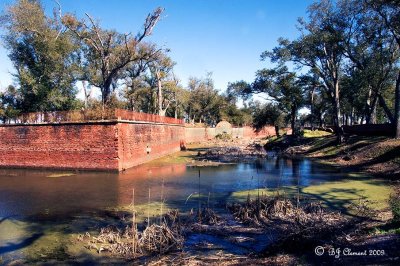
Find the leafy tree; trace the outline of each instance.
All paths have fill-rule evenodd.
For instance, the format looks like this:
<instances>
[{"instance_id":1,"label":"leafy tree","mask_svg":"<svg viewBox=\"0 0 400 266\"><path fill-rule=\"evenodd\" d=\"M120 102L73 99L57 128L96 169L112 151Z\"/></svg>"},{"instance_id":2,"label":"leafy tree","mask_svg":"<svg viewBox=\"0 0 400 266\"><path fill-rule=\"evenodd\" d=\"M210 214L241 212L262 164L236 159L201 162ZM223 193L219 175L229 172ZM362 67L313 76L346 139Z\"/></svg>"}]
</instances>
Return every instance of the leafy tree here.
<instances>
[{"instance_id":1,"label":"leafy tree","mask_svg":"<svg viewBox=\"0 0 400 266\"><path fill-rule=\"evenodd\" d=\"M202 79L194 78L190 78L188 88L190 94L186 111L189 121L193 123L196 121L200 123L204 122L210 125L216 125L221 119L221 115L220 111L224 109L226 105L222 98L214 88L214 83L211 76L211 73L208 73L206 77Z\"/></svg>"},{"instance_id":2,"label":"leafy tree","mask_svg":"<svg viewBox=\"0 0 400 266\"><path fill-rule=\"evenodd\" d=\"M345 54L349 61L346 67L350 75L355 74L360 86L358 86L359 92L352 90L353 95L365 98L364 106L365 118L367 124L376 122L376 115L378 102L383 106L389 120L393 121L393 116L390 110L386 108L387 104L382 95L389 84L393 82L395 65L398 60L398 50L395 42L383 23L378 23L381 19L375 12L371 12L369 7L361 2L353 1L340 1L339 10L341 15L339 19L342 26L343 36L343 46ZM365 94L363 96L358 94Z\"/></svg>"},{"instance_id":3,"label":"leafy tree","mask_svg":"<svg viewBox=\"0 0 400 266\"><path fill-rule=\"evenodd\" d=\"M303 91L300 85L296 80L296 76L294 72L289 72L287 66L279 66L273 69L265 69L257 71L256 75L256 79L253 84L252 89L253 93L265 93L277 103L280 108L290 115L291 127L293 133L297 132L295 126L297 113L299 109L304 103L303 96Z\"/></svg>"},{"instance_id":4,"label":"leafy tree","mask_svg":"<svg viewBox=\"0 0 400 266\"><path fill-rule=\"evenodd\" d=\"M295 130L296 118L299 109L304 103L303 94L303 90L300 84L297 80L295 73L289 72L286 66L280 65L272 69L264 69L257 71L255 81L250 85L243 81L228 84L228 95L238 95L246 99L253 94L258 94L262 93L267 95L268 99L278 106L283 112L289 114L293 132L298 132Z\"/></svg>"},{"instance_id":5,"label":"leafy tree","mask_svg":"<svg viewBox=\"0 0 400 266\"><path fill-rule=\"evenodd\" d=\"M400 10L398 1L394 0L379 0L375 1L365 0L366 4L380 16L382 20L381 24L382 23L388 31L394 40L397 45L397 50L400 49ZM400 71L399 69L396 80L395 91L395 113L394 117L395 131L395 137L400 139ZM397 53L397 59L399 56Z\"/></svg>"},{"instance_id":6,"label":"leafy tree","mask_svg":"<svg viewBox=\"0 0 400 266\"><path fill-rule=\"evenodd\" d=\"M190 92L189 91L185 89L180 85L178 80L174 80L176 81L173 81L172 86L169 90L171 93L171 100L172 106L167 111L167 116L181 119L185 117L185 111L189 103Z\"/></svg>"},{"instance_id":7,"label":"leafy tree","mask_svg":"<svg viewBox=\"0 0 400 266\"><path fill-rule=\"evenodd\" d=\"M129 63L125 69L123 73L122 78L124 82L125 87L122 93L122 97L127 100L127 108L130 110L140 110L149 109L143 107L143 104L135 104L136 99L139 94L143 94L144 88L148 86L146 73L149 69L149 65L155 58L154 53L148 53L149 57L140 58L139 60ZM151 88L148 88L149 95L142 97L148 98L152 101L152 93Z\"/></svg>"},{"instance_id":8,"label":"leafy tree","mask_svg":"<svg viewBox=\"0 0 400 266\"><path fill-rule=\"evenodd\" d=\"M11 85L7 87L7 88L4 92L0 92L0 118L4 124L7 120L9 121L16 118L20 112L21 111L17 109L17 105L18 107L20 101L17 90L14 86Z\"/></svg>"},{"instance_id":9,"label":"leafy tree","mask_svg":"<svg viewBox=\"0 0 400 266\"><path fill-rule=\"evenodd\" d=\"M301 36L294 41L290 41L286 39L280 38L278 46L274 48L272 52L264 52L263 57L270 57L273 62L283 62L292 61L298 66L311 70L321 79L322 83L330 98L333 109L332 117L339 143L340 142L342 133L341 129L340 110L340 81L344 56L344 52L341 43L343 38L341 25L337 23L340 16L335 6L329 1L321 1L311 5L308 10L309 14L309 21L299 20L299 28L301 32Z\"/></svg>"},{"instance_id":10,"label":"leafy tree","mask_svg":"<svg viewBox=\"0 0 400 266\"><path fill-rule=\"evenodd\" d=\"M247 82L243 80L239 81L233 82L232 83L228 83L227 92L227 97L231 99L235 99L235 102L237 98L241 98L245 100L248 100L251 96L253 93L253 89L251 85Z\"/></svg>"},{"instance_id":11,"label":"leafy tree","mask_svg":"<svg viewBox=\"0 0 400 266\"><path fill-rule=\"evenodd\" d=\"M254 109L253 118L253 127L257 130L261 130L264 126L269 125L273 125L275 128L276 136L280 137L280 134L279 129L285 125L284 120L284 114L278 106L278 105L271 103L269 103L262 105L258 103L257 102L253 108Z\"/></svg>"},{"instance_id":12,"label":"leafy tree","mask_svg":"<svg viewBox=\"0 0 400 266\"><path fill-rule=\"evenodd\" d=\"M166 112L173 100L174 91L176 91L176 87L178 86L178 82L172 73L175 62L172 61L170 57L163 53L158 53L156 58L149 64L151 83L156 85L157 93L157 113L161 116L165 116ZM165 94L169 94L170 98L169 96Z\"/></svg>"},{"instance_id":13,"label":"leafy tree","mask_svg":"<svg viewBox=\"0 0 400 266\"><path fill-rule=\"evenodd\" d=\"M323 87L317 75L311 72L301 75L298 79L297 84L303 88L304 98L303 103L310 108L310 114L307 118L308 122L309 122L311 127L314 128L315 122L318 118L319 122L321 128L322 124L322 114L317 101L319 95L321 98L321 90Z\"/></svg>"},{"instance_id":14,"label":"leafy tree","mask_svg":"<svg viewBox=\"0 0 400 266\"><path fill-rule=\"evenodd\" d=\"M6 31L4 38L5 45L9 52L9 56L16 70L15 76L18 83L17 91L20 96L19 109L24 112L33 111L66 110L73 108L75 103L75 97L76 91L74 85L76 79L74 73L77 51L78 47L73 42L70 34L64 31L56 11L54 17L47 17L39 1L19 0L15 4L8 7L5 15L2 17L3 27Z\"/></svg>"}]
</instances>

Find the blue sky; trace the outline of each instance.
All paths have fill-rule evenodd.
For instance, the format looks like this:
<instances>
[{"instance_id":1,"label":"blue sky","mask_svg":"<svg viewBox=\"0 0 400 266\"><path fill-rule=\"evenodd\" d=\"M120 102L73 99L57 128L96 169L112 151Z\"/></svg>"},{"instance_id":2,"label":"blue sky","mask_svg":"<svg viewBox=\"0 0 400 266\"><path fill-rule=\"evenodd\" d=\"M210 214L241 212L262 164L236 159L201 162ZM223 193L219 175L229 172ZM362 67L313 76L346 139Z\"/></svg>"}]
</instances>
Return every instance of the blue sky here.
<instances>
[{"instance_id":1,"label":"blue sky","mask_svg":"<svg viewBox=\"0 0 400 266\"><path fill-rule=\"evenodd\" d=\"M276 44L279 37L295 38L298 33L295 26L299 17L306 16L306 8L314 1L308 0L206 0L172 0L168 1L154 0L116 0L112 1L80 0L60 0L64 13L71 12L83 17L85 12L98 19L103 27L136 34L140 29L147 14L159 6L165 7L165 11L162 19L154 30L153 34L148 40L171 49L170 55L176 63L175 72L185 87L190 76L200 77L205 76L206 72L212 72L216 88L222 91L226 89L228 83L240 80L252 81L256 70L266 67L269 63L260 61L260 55L263 51L272 49ZM7 51L1 46L0 51L0 88L5 87L13 81L9 72L13 71L7 56ZM42 0L48 13L57 5L51 0ZM6 5L15 2L11 0L0 0L0 7L3 12Z\"/></svg>"}]
</instances>

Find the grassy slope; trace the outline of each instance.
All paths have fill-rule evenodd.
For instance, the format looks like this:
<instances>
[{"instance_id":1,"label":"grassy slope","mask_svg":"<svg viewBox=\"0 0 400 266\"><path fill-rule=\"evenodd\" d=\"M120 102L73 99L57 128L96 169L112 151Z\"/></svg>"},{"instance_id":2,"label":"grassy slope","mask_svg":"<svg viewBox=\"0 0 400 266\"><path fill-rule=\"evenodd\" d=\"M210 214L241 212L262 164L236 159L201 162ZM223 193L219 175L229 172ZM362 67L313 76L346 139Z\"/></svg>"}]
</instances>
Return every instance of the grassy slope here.
<instances>
[{"instance_id":1,"label":"grassy slope","mask_svg":"<svg viewBox=\"0 0 400 266\"><path fill-rule=\"evenodd\" d=\"M393 139L385 137L374 137L350 136L346 142L340 145L336 145L335 136L327 132L321 131L313 131L305 130L303 137L297 139L281 138L271 141L265 146L272 149L277 147L291 154L305 156L314 158L318 158L321 162L340 166L348 169L351 171L361 171L376 175L383 175L387 178L400 179L400 140Z\"/></svg>"},{"instance_id":2,"label":"grassy slope","mask_svg":"<svg viewBox=\"0 0 400 266\"><path fill-rule=\"evenodd\" d=\"M347 142L340 145L335 145L335 136L328 136L317 138L308 138L306 151L301 153L307 156L322 159L323 162L337 165L351 169L370 173L376 175L383 175L387 178L399 179L400 175L400 140L392 139L384 137L372 137L350 136Z\"/></svg>"},{"instance_id":3,"label":"grassy slope","mask_svg":"<svg viewBox=\"0 0 400 266\"><path fill-rule=\"evenodd\" d=\"M348 173L344 181L329 182L319 185L301 188L301 194L305 196L310 196L317 199L334 208L351 213L354 212L348 208L360 202L360 200L368 200L368 206L376 210L384 210L389 208L388 202L389 196L392 191L391 184L396 185L400 176L400 140L396 140L383 137L370 137L350 136L346 143L339 145L335 145L335 136L327 132L305 130L303 137L293 140L282 138L273 140L265 147L272 148L278 147L291 155L297 155L315 158L322 163L338 166ZM245 191L234 193L231 199L243 200L247 199L248 194L253 197L257 196L258 190L252 191ZM281 188L281 191L289 195L293 195L298 191L293 187ZM396 181L390 184L385 181L389 179ZM260 191L265 194L271 193L271 191Z\"/></svg>"}]
</instances>

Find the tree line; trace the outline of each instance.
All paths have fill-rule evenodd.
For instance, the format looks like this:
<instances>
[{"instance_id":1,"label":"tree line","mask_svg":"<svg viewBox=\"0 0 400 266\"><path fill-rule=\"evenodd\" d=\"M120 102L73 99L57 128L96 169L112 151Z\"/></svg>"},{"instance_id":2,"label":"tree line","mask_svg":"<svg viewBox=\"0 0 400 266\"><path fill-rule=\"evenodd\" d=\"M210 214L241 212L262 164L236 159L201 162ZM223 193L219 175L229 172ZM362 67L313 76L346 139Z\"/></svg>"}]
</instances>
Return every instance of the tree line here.
<instances>
[{"instance_id":1,"label":"tree line","mask_svg":"<svg viewBox=\"0 0 400 266\"><path fill-rule=\"evenodd\" d=\"M265 93L270 100L260 108L254 117L254 124L258 127L268 124L280 125L286 116L289 120L294 133L297 129L297 125L306 123L312 126L333 125L340 143L342 135L342 125L385 123L391 123L395 129L397 138L400 138L400 70L399 66L400 50L400 3L395 0L341 0L335 1L321 0L308 7L308 18L298 20L299 37L293 40L279 37L277 46L270 51L266 51L261 54L261 60L269 60L274 67L257 71L255 80L251 83L240 81L231 83L228 88L229 93L245 99L254 94ZM298 110L303 107L308 107L312 114L298 118Z\"/></svg>"},{"instance_id":2,"label":"tree line","mask_svg":"<svg viewBox=\"0 0 400 266\"><path fill-rule=\"evenodd\" d=\"M61 5L57 2L51 16L47 16L41 1L19 0L10 5L0 19L4 32L3 41L15 70L14 78L16 86L10 85L0 93L0 116L3 121L11 120L21 113L89 109L120 108L178 118L186 118L187 121L205 123L213 126L221 120L227 120L238 125L251 124L251 115L246 108L242 110L236 107L235 102L225 95L219 94L209 73L203 78L190 77L187 88L183 87L174 72L175 63L169 55L169 50L147 40L162 16L163 9L159 7L146 17L142 29L135 34L124 34L117 31L103 28L97 20L87 13L83 19L73 14L63 14ZM94 88L99 88L102 99L93 98ZM83 100L77 99L78 83L83 93Z\"/></svg>"}]
</instances>

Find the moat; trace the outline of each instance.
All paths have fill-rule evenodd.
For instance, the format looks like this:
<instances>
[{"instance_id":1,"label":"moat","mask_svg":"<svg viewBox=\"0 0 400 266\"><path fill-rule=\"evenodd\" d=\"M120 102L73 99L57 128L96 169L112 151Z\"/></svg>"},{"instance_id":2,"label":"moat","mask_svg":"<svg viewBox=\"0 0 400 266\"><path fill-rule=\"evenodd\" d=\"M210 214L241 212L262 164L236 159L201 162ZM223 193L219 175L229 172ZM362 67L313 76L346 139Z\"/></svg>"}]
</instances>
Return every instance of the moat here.
<instances>
[{"instance_id":1,"label":"moat","mask_svg":"<svg viewBox=\"0 0 400 266\"><path fill-rule=\"evenodd\" d=\"M76 244L76 236L88 232L95 235L102 226L117 225L129 218L133 191L135 196L135 205L138 215L138 223L143 222L148 215L152 221L156 221L160 214L160 202L162 196L164 212L173 208L185 212L199 205L208 206L221 215L227 214L226 206L228 202L244 201L249 197L255 197L267 191L281 190L289 195L293 192L315 197L329 207L346 213L350 203L364 197L387 194L389 189L378 182L358 176L355 179L340 169L317 163L308 159L287 159L274 156L245 163L237 163L200 167L183 164L169 164L165 165L145 164L120 173L110 172L62 171L16 169L0 169L0 259L6 263L16 260L31 263L37 263L43 261L65 261L98 262L102 259L109 263L110 258L97 255ZM187 252L196 251L199 243L210 241L220 250L235 254L247 254L268 244L264 237L256 240L258 244L244 248L233 244L221 237L199 234L188 234L184 247Z\"/></svg>"},{"instance_id":2,"label":"moat","mask_svg":"<svg viewBox=\"0 0 400 266\"><path fill-rule=\"evenodd\" d=\"M267 188L272 189L285 186L299 186L304 187L338 179L342 176L340 170L318 164L306 159L299 160L283 159L273 157L268 159L257 160L251 163L228 164L208 167L191 167L184 164L178 164L162 166L146 165L139 166L120 173L102 172L33 170L19 169L15 170L7 169L0 170L0 217L10 217L18 219L29 217L41 216L42 218L60 215L75 215L85 211L92 211L128 205L132 200L132 190L135 189L135 201L137 205L148 203L148 190L151 190L150 201L159 201L161 186L164 182L164 197L167 204L177 208L183 207L188 196L198 192L200 185L200 194L209 194L227 198L234 192L259 188Z\"/></svg>"}]
</instances>

